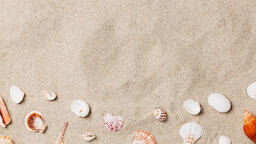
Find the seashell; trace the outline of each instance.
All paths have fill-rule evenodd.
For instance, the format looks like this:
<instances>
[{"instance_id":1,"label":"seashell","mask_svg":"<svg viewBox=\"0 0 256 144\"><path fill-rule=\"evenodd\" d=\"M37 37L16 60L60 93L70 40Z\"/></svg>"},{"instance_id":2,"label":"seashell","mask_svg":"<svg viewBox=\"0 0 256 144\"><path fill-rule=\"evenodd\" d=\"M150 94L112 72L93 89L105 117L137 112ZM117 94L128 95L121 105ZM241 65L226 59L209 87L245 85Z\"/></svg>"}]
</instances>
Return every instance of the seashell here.
<instances>
[{"instance_id":1,"label":"seashell","mask_svg":"<svg viewBox=\"0 0 256 144\"><path fill-rule=\"evenodd\" d=\"M167 115L166 111L159 108L157 108L155 109L153 115L154 113L155 118L162 122L167 120Z\"/></svg>"},{"instance_id":2,"label":"seashell","mask_svg":"<svg viewBox=\"0 0 256 144\"><path fill-rule=\"evenodd\" d=\"M219 139L219 144L231 144L231 140L227 137L225 136L221 136Z\"/></svg>"},{"instance_id":3,"label":"seashell","mask_svg":"<svg viewBox=\"0 0 256 144\"><path fill-rule=\"evenodd\" d=\"M65 125L64 126L61 132L61 133L55 143L56 144L64 144L63 139L64 139L64 135L68 126L68 122L67 122L63 124Z\"/></svg>"},{"instance_id":4,"label":"seashell","mask_svg":"<svg viewBox=\"0 0 256 144\"><path fill-rule=\"evenodd\" d=\"M16 86L12 86L10 89L10 96L14 103L18 104L22 102L24 98L25 94L24 93L21 89Z\"/></svg>"},{"instance_id":5,"label":"seashell","mask_svg":"<svg viewBox=\"0 0 256 144\"><path fill-rule=\"evenodd\" d=\"M39 132L44 133L47 127L47 125L46 125L43 117L41 113L37 111L33 111L29 113L28 113L25 118L25 125L28 130L32 132Z\"/></svg>"},{"instance_id":6,"label":"seashell","mask_svg":"<svg viewBox=\"0 0 256 144\"><path fill-rule=\"evenodd\" d=\"M49 101L52 101L56 99L57 97L56 93L55 92L50 90L51 91L44 91L42 92L44 97Z\"/></svg>"},{"instance_id":7,"label":"seashell","mask_svg":"<svg viewBox=\"0 0 256 144\"><path fill-rule=\"evenodd\" d=\"M73 112L74 113L78 116L81 117L86 117L89 113L90 109L88 104L82 100L73 100L71 104L71 109Z\"/></svg>"},{"instance_id":8,"label":"seashell","mask_svg":"<svg viewBox=\"0 0 256 144\"><path fill-rule=\"evenodd\" d=\"M122 117L118 116L112 116L111 114L107 113L103 118L105 122L105 126L109 131L116 132L122 130L120 129L124 127L124 121Z\"/></svg>"},{"instance_id":9,"label":"seashell","mask_svg":"<svg viewBox=\"0 0 256 144\"><path fill-rule=\"evenodd\" d=\"M3 124L2 122L1 126L4 127L5 127L5 126L10 124L11 122L11 118L8 111L6 106L2 97L0 95L0 111Z\"/></svg>"},{"instance_id":10,"label":"seashell","mask_svg":"<svg viewBox=\"0 0 256 144\"><path fill-rule=\"evenodd\" d=\"M231 108L231 104L230 100L225 97L224 95L218 93L214 93L208 96L208 104L212 107L219 112L223 113L228 112Z\"/></svg>"},{"instance_id":11,"label":"seashell","mask_svg":"<svg viewBox=\"0 0 256 144\"><path fill-rule=\"evenodd\" d=\"M254 99L256 99L256 82L254 82L250 84L247 88L247 92L248 96Z\"/></svg>"},{"instance_id":12,"label":"seashell","mask_svg":"<svg viewBox=\"0 0 256 144\"><path fill-rule=\"evenodd\" d=\"M201 108L199 102L197 102L193 100L189 99L190 100L186 100L183 104L184 108L191 114L196 115L200 113L201 112Z\"/></svg>"},{"instance_id":13,"label":"seashell","mask_svg":"<svg viewBox=\"0 0 256 144\"><path fill-rule=\"evenodd\" d=\"M148 132L144 130L138 130L133 142L133 144L157 144L156 139Z\"/></svg>"},{"instance_id":14,"label":"seashell","mask_svg":"<svg viewBox=\"0 0 256 144\"><path fill-rule=\"evenodd\" d=\"M6 126L3 121L2 116L0 116L0 127L5 128Z\"/></svg>"},{"instance_id":15,"label":"seashell","mask_svg":"<svg viewBox=\"0 0 256 144\"><path fill-rule=\"evenodd\" d=\"M256 121L256 117L250 113L246 110L244 110L244 127L243 125L244 132L250 140L251 139L255 144L256 142L256 123L255 125Z\"/></svg>"},{"instance_id":16,"label":"seashell","mask_svg":"<svg viewBox=\"0 0 256 144\"><path fill-rule=\"evenodd\" d=\"M14 144L12 140L9 136L0 136L0 144Z\"/></svg>"},{"instance_id":17,"label":"seashell","mask_svg":"<svg viewBox=\"0 0 256 144\"><path fill-rule=\"evenodd\" d=\"M89 142L95 139L96 139L96 135L93 133L89 132L82 135L82 136L86 142Z\"/></svg>"},{"instance_id":18,"label":"seashell","mask_svg":"<svg viewBox=\"0 0 256 144\"><path fill-rule=\"evenodd\" d=\"M184 142L184 144L193 144L201 138L203 134L203 130L201 126L198 124L194 122L189 122L184 124L183 123L182 128L181 126L179 133L180 131L180 136L181 136Z\"/></svg>"}]
</instances>

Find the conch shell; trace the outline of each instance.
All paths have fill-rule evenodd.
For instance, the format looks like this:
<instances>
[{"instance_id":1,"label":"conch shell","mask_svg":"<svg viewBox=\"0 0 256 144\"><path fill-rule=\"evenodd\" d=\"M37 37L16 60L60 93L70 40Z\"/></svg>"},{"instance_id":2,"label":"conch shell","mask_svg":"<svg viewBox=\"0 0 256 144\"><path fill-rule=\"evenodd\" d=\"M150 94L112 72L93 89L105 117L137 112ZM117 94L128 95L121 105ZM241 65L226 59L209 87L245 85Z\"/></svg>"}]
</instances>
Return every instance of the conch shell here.
<instances>
[{"instance_id":1,"label":"conch shell","mask_svg":"<svg viewBox=\"0 0 256 144\"><path fill-rule=\"evenodd\" d=\"M64 125L64 127L61 132L61 133L55 143L56 144L64 144L64 142L63 141L65 132L68 126L68 122L67 121Z\"/></svg>"},{"instance_id":2,"label":"conch shell","mask_svg":"<svg viewBox=\"0 0 256 144\"><path fill-rule=\"evenodd\" d=\"M11 119L6 106L2 97L0 97L0 114L1 114L0 118L1 116L0 121L0 126L4 128L5 127L7 127L5 126L11 123Z\"/></svg>"},{"instance_id":3,"label":"conch shell","mask_svg":"<svg viewBox=\"0 0 256 144\"><path fill-rule=\"evenodd\" d=\"M255 144L256 142L256 117L246 110L244 110L244 132L250 140L251 139Z\"/></svg>"},{"instance_id":4,"label":"conch shell","mask_svg":"<svg viewBox=\"0 0 256 144\"><path fill-rule=\"evenodd\" d=\"M34 132L39 132L44 133L47 127L47 125L46 125L43 117L41 113L37 111L34 111L30 112L30 113L26 115L25 120L25 125L28 130Z\"/></svg>"}]
</instances>

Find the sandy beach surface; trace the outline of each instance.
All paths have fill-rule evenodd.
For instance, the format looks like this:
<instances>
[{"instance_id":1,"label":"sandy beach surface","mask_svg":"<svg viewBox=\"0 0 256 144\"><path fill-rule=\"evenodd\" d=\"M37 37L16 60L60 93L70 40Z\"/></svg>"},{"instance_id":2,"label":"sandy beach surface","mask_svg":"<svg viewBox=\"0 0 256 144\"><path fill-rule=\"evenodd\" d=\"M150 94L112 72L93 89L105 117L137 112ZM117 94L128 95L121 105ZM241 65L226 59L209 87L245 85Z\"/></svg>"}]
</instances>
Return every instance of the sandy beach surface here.
<instances>
[{"instance_id":1,"label":"sandy beach surface","mask_svg":"<svg viewBox=\"0 0 256 144\"><path fill-rule=\"evenodd\" d=\"M148 130L155 136L159 144L172 144L183 143L179 134L179 129L183 123L193 121L198 123L204 128L204 135L196 144L217 144L219 136L226 135L236 144L253 144L243 133L243 112L245 108L256 115L256 101L247 96L246 91L247 86L256 80L256 1L252 0L142 0L43 0L39 1L27 0L0 0L0 94L5 100L12 119L12 124L5 129L0 128L0 134L11 136L16 144L54 144L66 120L70 124L66 132L65 139L65 144L80 144L85 143L80 135L88 131L96 133L97 139L91 144L131 144L136 130ZM33 109L39 111L44 115L48 128L45 134L28 132L24 125L24 116ZM232 101L232 110L226 114L219 114L207 104L207 96L214 92L222 93ZM102 117L106 112L121 116L125 119L126 125L121 131L116 133L110 132L105 129ZM71 101L75 99L83 99L91 106L91 113L88 118L77 118L70 108ZM200 102L204 112L197 116L192 116L183 108L182 103L189 98ZM9 94L9 88L13 85L18 85L26 94L24 101L20 104L13 103ZM161 123L151 115L155 107L163 107L168 113L168 121ZM58 100L51 102L46 101L40 92L51 89L57 92Z\"/></svg>"}]
</instances>

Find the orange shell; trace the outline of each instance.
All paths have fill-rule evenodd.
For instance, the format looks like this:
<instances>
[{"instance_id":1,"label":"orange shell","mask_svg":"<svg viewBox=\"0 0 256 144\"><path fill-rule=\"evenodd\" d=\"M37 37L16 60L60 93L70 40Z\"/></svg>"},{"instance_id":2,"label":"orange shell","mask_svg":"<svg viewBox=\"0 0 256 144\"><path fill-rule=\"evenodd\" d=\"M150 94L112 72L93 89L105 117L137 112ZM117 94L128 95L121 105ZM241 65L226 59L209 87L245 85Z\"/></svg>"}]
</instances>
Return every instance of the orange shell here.
<instances>
[{"instance_id":1,"label":"orange shell","mask_svg":"<svg viewBox=\"0 0 256 144\"><path fill-rule=\"evenodd\" d=\"M13 143L11 138L7 136L0 136L0 143L3 144L15 144Z\"/></svg>"},{"instance_id":2,"label":"orange shell","mask_svg":"<svg viewBox=\"0 0 256 144\"><path fill-rule=\"evenodd\" d=\"M148 131L142 130L138 130L133 142L133 144L157 144L156 140Z\"/></svg>"},{"instance_id":3,"label":"orange shell","mask_svg":"<svg viewBox=\"0 0 256 144\"><path fill-rule=\"evenodd\" d=\"M7 125L11 123L11 119L5 104L3 99L4 98L0 97L0 111L3 121L4 124Z\"/></svg>"},{"instance_id":4,"label":"orange shell","mask_svg":"<svg viewBox=\"0 0 256 144\"><path fill-rule=\"evenodd\" d=\"M246 110L244 110L244 132L247 136L250 139L254 142L256 143L256 117Z\"/></svg>"}]
</instances>

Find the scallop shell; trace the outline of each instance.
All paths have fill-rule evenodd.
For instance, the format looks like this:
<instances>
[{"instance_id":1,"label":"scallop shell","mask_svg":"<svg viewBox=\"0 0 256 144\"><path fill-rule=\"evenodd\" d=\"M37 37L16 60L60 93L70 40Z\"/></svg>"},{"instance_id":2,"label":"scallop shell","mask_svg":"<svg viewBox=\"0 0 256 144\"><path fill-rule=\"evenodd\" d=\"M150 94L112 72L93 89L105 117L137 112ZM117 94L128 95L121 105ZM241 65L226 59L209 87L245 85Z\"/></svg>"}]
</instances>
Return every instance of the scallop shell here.
<instances>
[{"instance_id":1,"label":"scallop shell","mask_svg":"<svg viewBox=\"0 0 256 144\"><path fill-rule=\"evenodd\" d=\"M157 144L156 139L148 132L144 130L138 130L133 142L133 144Z\"/></svg>"},{"instance_id":2,"label":"scallop shell","mask_svg":"<svg viewBox=\"0 0 256 144\"><path fill-rule=\"evenodd\" d=\"M28 113L25 118L25 125L28 130L32 132L39 132L44 133L47 127L47 125L46 125L43 117L41 113L37 111L33 111L29 113Z\"/></svg>"},{"instance_id":3,"label":"scallop shell","mask_svg":"<svg viewBox=\"0 0 256 144\"><path fill-rule=\"evenodd\" d=\"M194 122L189 122L184 124L183 124L181 128L180 129L180 135L182 138L184 142L184 144L193 144L201 138L203 134L203 131L202 127L198 124Z\"/></svg>"},{"instance_id":4,"label":"scallop shell","mask_svg":"<svg viewBox=\"0 0 256 144\"><path fill-rule=\"evenodd\" d=\"M153 115L154 113L155 118L162 122L167 120L167 112L164 110L160 108L157 108L155 109Z\"/></svg>"},{"instance_id":5,"label":"scallop shell","mask_svg":"<svg viewBox=\"0 0 256 144\"><path fill-rule=\"evenodd\" d=\"M71 104L71 109L73 112L74 113L78 116L80 117L84 117L88 116L90 110L89 106L85 101L81 100L73 100Z\"/></svg>"},{"instance_id":6,"label":"scallop shell","mask_svg":"<svg viewBox=\"0 0 256 144\"><path fill-rule=\"evenodd\" d=\"M12 140L9 136L0 136L0 144L14 144Z\"/></svg>"},{"instance_id":7,"label":"scallop shell","mask_svg":"<svg viewBox=\"0 0 256 144\"><path fill-rule=\"evenodd\" d=\"M55 143L56 144L64 144L63 140L64 138L65 133L68 126L68 122L67 122L63 124L65 125L64 126L61 132L61 133Z\"/></svg>"},{"instance_id":8,"label":"scallop shell","mask_svg":"<svg viewBox=\"0 0 256 144\"><path fill-rule=\"evenodd\" d=\"M229 99L228 99L223 95L218 93L214 93L208 96L208 104L212 107L219 112L224 113L230 111L231 107L231 103Z\"/></svg>"},{"instance_id":9,"label":"scallop shell","mask_svg":"<svg viewBox=\"0 0 256 144\"><path fill-rule=\"evenodd\" d=\"M256 99L256 82L254 82L250 84L247 88L247 92L248 96L254 99Z\"/></svg>"},{"instance_id":10,"label":"scallop shell","mask_svg":"<svg viewBox=\"0 0 256 144\"><path fill-rule=\"evenodd\" d=\"M256 121L256 117L246 110L244 110L244 127L243 125L244 132L250 140L251 139L255 144L256 142L256 124L255 126Z\"/></svg>"},{"instance_id":11,"label":"scallop shell","mask_svg":"<svg viewBox=\"0 0 256 144\"><path fill-rule=\"evenodd\" d=\"M49 101L52 101L56 99L57 97L56 93L55 92L50 90L51 91L44 91L42 92L44 97Z\"/></svg>"},{"instance_id":12,"label":"scallop shell","mask_svg":"<svg viewBox=\"0 0 256 144\"><path fill-rule=\"evenodd\" d=\"M94 133L88 132L82 135L83 139L87 142L89 142L95 139L96 139L96 135Z\"/></svg>"},{"instance_id":13,"label":"scallop shell","mask_svg":"<svg viewBox=\"0 0 256 144\"><path fill-rule=\"evenodd\" d=\"M231 140L227 137L225 136L221 136L219 139L219 143L217 144L231 144Z\"/></svg>"},{"instance_id":14,"label":"scallop shell","mask_svg":"<svg viewBox=\"0 0 256 144\"><path fill-rule=\"evenodd\" d=\"M183 104L184 108L191 114L196 115L200 113L201 109L199 102L197 102L193 100L189 99L190 100L186 100Z\"/></svg>"},{"instance_id":15,"label":"scallop shell","mask_svg":"<svg viewBox=\"0 0 256 144\"><path fill-rule=\"evenodd\" d=\"M10 124L11 122L11 118L8 111L6 106L2 97L0 95L0 112L2 120L3 123L1 124L3 128L4 126L5 128L5 126Z\"/></svg>"},{"instance_id":16,"label":"scallop shell","mask_svg":"<svg viewBox=\"0 0 256 144\"><path fill-rule=\"evenodd\" d=\"M116 132L121 130L124 126L124 121L122 117L118 116L112 116L111 114L107 113L107 115L106 113L104 117L103 115L103 118L105 122L105 126L109 131Z\"/></svg>"},{"instance_id":17,"label":"scallop shell","mask_svg":"<svg viewBox=\"0 0 256 144\"><path fill-rule=\"evenodd\" d=\"M21 89L16 86L12 86L10 89L10 96L14 103L18 104L22 102L24 98L25 94L24 93Z\"/></svg>"}]
</instances>

